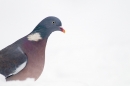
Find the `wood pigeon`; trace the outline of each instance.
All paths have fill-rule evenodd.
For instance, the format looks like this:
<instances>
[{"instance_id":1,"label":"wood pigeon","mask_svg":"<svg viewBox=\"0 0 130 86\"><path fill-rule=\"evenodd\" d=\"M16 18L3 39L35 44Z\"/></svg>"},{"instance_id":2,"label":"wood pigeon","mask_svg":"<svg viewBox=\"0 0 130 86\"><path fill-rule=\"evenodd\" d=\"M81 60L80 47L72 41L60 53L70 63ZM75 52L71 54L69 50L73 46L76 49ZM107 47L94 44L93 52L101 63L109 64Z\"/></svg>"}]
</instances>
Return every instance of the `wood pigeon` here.
<instances>
[{"instance_id":1,"label":"wood pigeon","mask_svg":"<svg viewBox=\"0 0 130 86\"><path fill-rule=\"evenodd\" d=\"M0 51L0 75L1 73L5 77L7 81L14 80L24 80L28 78L34 78L36 80L38 79L42 72L44 67L45 57L45 51L47 40L51 33L55 31L61 31L65 33L65 31L61 26L62 24L59 18L53 16L49 16L42 20L34 29L31 33L24 37L18 40L12 44L8 46Z\"/></svg>"}]
</instances>

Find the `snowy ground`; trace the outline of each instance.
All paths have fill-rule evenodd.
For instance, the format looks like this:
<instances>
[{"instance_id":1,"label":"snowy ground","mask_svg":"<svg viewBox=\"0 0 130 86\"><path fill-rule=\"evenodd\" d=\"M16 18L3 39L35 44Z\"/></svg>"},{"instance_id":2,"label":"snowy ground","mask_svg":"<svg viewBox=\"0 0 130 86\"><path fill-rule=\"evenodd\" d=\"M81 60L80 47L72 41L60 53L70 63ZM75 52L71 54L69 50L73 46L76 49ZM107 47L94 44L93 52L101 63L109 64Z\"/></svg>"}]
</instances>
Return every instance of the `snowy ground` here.
<instances>
[{"instance_id":1,"label":"snowy ground","mask_svg":"<svg viewBox=\"0 0 130 86\"><path fill-rule=\"evenodd\" d=\"M59 17L62 21L64 29L66 29L66 35L60 32L56 32L51 35L48 41L46 52L46 58L45 67L43 73L39 79L34 83L33 80L29 79L25 81L21 82L17 81L12 81L5 84L5 82L3 86L28 86L28 84L34 84L31 86L130 86L130 27L130 0L74 0L76 1L68 0L61 1L59 0L50 0L46 1L42 0L32 0L24 1L26 0L16 1L17 0L6 1L0 0L0 11L1 9L0 18L0 23L1 21L0 28L1 33L0 36L1 42L0 49L1 49L12 43L18 39L28 34L41 20L47 16L52 15Z\"/></svg>"}]
</instances>

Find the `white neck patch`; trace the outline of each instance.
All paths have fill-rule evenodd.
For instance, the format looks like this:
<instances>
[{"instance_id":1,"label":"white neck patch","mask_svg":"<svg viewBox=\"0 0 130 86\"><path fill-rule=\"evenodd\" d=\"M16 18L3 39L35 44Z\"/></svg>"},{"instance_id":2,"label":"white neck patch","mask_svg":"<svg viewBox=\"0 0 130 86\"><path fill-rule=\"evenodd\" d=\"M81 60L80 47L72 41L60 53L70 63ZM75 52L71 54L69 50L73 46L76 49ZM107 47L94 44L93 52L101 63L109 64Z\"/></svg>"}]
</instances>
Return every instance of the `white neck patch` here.
<instances>
[{"instance_id":1,"label":"white neck patch","mask_svg":"<svg viewBox=\"0 0 130 86\"><path fill-rule=\"evenodd\" d=\"M41 35L38 33L33 33L27 36L27 37L29 41L40 41L38 40L42 39Z\"/></svg>"}]
</instances>

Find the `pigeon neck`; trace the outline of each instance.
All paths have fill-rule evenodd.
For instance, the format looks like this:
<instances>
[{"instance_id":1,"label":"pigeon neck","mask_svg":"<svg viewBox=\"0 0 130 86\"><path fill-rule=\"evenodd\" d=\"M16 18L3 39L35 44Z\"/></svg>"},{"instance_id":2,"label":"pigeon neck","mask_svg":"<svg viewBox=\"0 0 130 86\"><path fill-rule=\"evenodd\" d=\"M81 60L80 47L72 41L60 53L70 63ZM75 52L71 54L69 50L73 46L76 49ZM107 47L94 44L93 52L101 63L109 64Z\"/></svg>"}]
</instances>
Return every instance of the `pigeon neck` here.
<instances>
[{"instance_id":1,"label":"pigeon neck","mask_svg":"<svg viewBox=\"0 0 130 86\"><path fill-rule=\"evenodd\" d=\"M52 32L45 28L40 26L37 26L27 37L29 41L38 41L44 39L48 39L48 38Z\"/></svg>"}]
</instances>

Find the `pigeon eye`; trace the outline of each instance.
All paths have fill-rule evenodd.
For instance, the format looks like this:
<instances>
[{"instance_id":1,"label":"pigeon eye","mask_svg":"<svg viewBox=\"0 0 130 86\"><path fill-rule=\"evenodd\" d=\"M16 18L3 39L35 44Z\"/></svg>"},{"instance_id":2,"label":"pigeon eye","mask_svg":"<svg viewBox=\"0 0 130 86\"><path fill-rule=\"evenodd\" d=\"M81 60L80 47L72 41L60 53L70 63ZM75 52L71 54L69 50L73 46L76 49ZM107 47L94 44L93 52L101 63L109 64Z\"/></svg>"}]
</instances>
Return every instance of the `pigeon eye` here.
<instances>
[{"instance_id":1,"label":"pigeon eye","mask_svg":"<svg viewBox=\"0 0 130 86\"><path fill-rule=\"evenodd\" d=\"M56 21L52 21L52 24L56 23L54 22Z\"/></svg>"}]
</instances>

